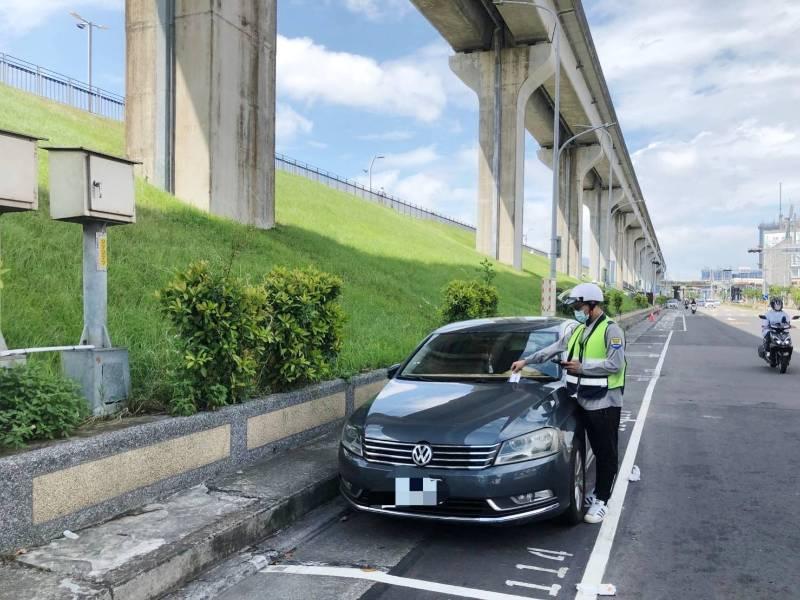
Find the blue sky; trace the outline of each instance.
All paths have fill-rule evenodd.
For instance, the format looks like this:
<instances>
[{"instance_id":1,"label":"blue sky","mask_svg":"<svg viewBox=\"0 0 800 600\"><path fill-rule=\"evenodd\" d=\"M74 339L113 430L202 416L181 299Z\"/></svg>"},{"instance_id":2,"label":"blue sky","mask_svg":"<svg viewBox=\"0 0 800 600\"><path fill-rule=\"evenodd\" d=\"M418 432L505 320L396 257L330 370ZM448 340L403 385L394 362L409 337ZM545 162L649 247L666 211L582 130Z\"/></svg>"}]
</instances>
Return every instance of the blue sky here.
<instances>
[{"instance_id":1,"label":"blue sky","mask_svg":"<svg viewBox=\"0 0 800 600\"><path fill-rule=\"evenodd\" d=\"M796 179L800 131L795 109L800 101L800 3L778 0L727 0L725 6L688 0L584 0L598 52L656 229L673 277L696 277L703 265L734 267L753 263L745 248L755 244L757 222L775 217L778 181L783 181L786 205L800 196L800 182ZM387 156L376 164L372 184L406 199L471 222L474 218L477 170L477 98L448 70L447 57L452 51L407 0L278 0L278 151L351 178L361 178L373 154ZM0 50L82 80L86 79L85 37L68 14L73 9L111 29L95 33L95 84L108 90L124 93L124 23L123 0L0 0ZM536 159L536 142L527 140L525 230L529 243L545 248L549 237L549 170Z\"/></svg>"}]
</instances>

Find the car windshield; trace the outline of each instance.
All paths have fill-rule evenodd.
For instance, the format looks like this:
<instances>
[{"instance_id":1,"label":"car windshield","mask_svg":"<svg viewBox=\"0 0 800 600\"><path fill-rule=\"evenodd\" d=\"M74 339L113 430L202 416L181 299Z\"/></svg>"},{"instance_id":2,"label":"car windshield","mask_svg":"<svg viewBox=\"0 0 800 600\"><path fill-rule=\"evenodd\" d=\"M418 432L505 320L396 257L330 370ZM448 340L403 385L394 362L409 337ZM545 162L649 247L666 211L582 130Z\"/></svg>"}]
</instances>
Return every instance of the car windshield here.
<instances>
[{"instance_id":1,"label":"car windshield","mask_svg":"<svg viewBox=\"0 0 800 600\"><path fill-rule=\"evenodd\" d=\"M460 380L465 379L486 381L503 380L510 376L512 363L557 341L558 331L550 330L503 332L496 331L476 332L454 332L434 335L411 359L399 377L407 379ZM556 379L560 377L560 368L552 362L527 365L521 372L521 377L529 379Z\"/></svg>"}]
</instances>

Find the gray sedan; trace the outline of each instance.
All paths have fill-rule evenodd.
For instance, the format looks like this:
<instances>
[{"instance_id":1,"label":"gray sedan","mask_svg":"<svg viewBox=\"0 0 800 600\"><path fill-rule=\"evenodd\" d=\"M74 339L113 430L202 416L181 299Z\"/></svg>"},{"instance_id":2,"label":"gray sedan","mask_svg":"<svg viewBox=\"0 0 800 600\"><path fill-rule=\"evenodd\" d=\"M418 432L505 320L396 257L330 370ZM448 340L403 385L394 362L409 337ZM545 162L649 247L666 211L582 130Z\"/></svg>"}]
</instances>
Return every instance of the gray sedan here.
<instances>
[{"instance_id":1,"label":"gray sedan","mask_svg":"<svg viewBox=\"0 0 800 600\"><path fill-rule=\"evenodd\" d=\"M427 337L405 362L390 369L390 380L378 396L355 411L344 425L339 455L340 489L347 501L358 510L402 517L489 523L523 522L561 515L571 524L583 519L586 472L586 440L577 418L577 402L566 393L561 367L552 362L527 366L517 381L511 377L511 363L555 342L571 322L558 318L489 318L444 326Z\"/></svg>"}]
</instances>

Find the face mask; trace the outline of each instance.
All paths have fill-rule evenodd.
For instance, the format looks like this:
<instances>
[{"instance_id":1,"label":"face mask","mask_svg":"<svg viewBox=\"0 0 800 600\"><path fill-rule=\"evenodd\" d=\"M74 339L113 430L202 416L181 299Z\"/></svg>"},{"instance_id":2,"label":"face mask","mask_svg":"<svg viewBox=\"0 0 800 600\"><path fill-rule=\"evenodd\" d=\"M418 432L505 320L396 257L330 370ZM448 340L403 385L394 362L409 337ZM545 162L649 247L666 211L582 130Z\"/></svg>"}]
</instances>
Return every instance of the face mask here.
<instances>
[{"instance_id":1,"label":"face mask","mask_svg":"<svg viewBox=\"0 0 800 600\"><path fill-rule=\"evenodd\" d=\"M585 324L588 320L588 315L586 314L581 310L575 310L574 312L574 316L577 321L582 324Z\"/></svg>"}]
</instances>

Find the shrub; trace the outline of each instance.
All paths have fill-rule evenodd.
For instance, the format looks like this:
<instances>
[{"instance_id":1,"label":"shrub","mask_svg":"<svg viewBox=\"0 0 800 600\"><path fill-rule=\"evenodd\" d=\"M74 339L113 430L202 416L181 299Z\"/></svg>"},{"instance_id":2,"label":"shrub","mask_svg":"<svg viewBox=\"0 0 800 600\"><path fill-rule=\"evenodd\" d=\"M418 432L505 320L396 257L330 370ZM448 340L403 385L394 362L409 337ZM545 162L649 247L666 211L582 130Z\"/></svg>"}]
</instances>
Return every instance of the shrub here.
<instances>
[{"instance_id":1,"label":"shrub","mask_svg":"<svg viewBox=\"0 0 800 600\"><path fill-rule=\"evenodd\" d=\"M268 274L263 283L264 307L262 314L262 326L266 332L267 342L262 371L262 382L266 383L272 391L282 391L294 385L319 381L331 375L333 365L341 349L341 335L345 318L338 301L343 283L338 277L310 268L295 270L276 268Z\"/></svg>"},{"instance_id":2,"label":"shrub","mask_svg":"<svg viewBox=\"0 0 800 600\"><path fill-rule=\"evenodd\" d=\"M655 303L658 305L665 305L668 301L670 298L664 295L659 294L656 298Z\"/></svg>"},{"instance_id":3,"label":"shrub","mask_svg":"<svg viewBox=\"0 0 800 600\"><path fill-rule=\"evenodd\" d=\"M171 409L174 414L189 415L200 409L215 409L228 404L242 401L254 389L258 368L258 361L264 350L267 336L264 325L265 296L262 288L248 285L244 282L227 274L212 273L206 261L191 264L186 272L178 274L174 280L158 294L162 310L175 328L182 357L179 377L174 387Z\"/></svg>"},{"instance_id":4,"label":"shrub","mask_svg":"<svg viewBox=\"0 0 800 600\"><path fill-rule=\"evenodd\" d=\"M641 309L649 307L648 299L646 295L640 293L634 296L634 301L637 307Z\"/></svg>"},{"instance_id":5,"label":"shrub","mask_svg":"<svg viewBox=\"0 0 800 600\"><path fill-rule=\"evenodd\" d=\"M491 317L497 315L498 296L496 288L483 282L459 280L453 280L447 284L443 290L443 301L440 311L443 321L447 323L465 320Z\"/></svg>"},{"instance_id":6,"label":"shrub","mask_svg":"<svg viewBox=\"0 0 800 600\"><path fill-rule=\"evenodd\" d=\"M622 305L624 301L624 295L621 291L614 289L607 291L606 298L606 305L612 315L620 315L622 310Z\"/></svg>"},{"instance_id":7,"label":"shrub","mask_svg":"<svg viewBox=\"0 0 800 600\"><path fill-rule=\"evenodd\" d=\"M31 440L40 439L52 439L69 436L88 415L88 408L85 400L81 397L75 384L36 366L28 365L8 369L0 368L0 447L21 447Z\"/></svg>"}]
</instances>

